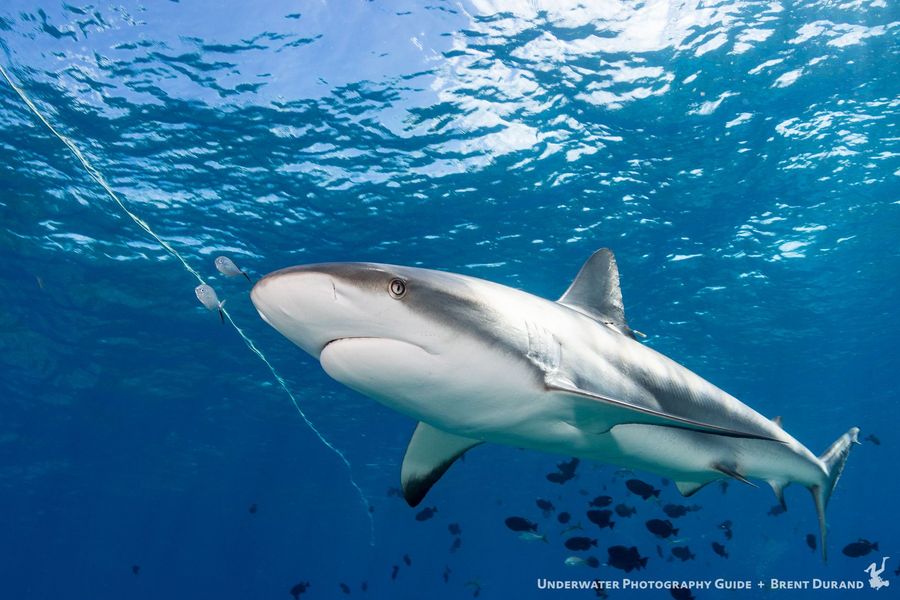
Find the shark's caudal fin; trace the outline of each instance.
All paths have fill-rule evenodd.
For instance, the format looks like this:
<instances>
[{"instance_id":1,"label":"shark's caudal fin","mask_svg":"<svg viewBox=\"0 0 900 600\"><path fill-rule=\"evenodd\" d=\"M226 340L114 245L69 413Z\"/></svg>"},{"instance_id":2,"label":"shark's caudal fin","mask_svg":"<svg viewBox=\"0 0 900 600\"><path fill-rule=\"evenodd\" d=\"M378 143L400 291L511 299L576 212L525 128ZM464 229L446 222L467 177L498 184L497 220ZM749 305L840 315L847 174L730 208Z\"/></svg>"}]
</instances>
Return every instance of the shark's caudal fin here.
<instances>
[{"instance_id":1,"label":"shark's caudal fin","mask_svg":"<svg viewBox=\"0 0 900 600\"><path fill-rule=\"evenodd\" d=\"M420 503L430 489L459 457L472 447L481 444L481 441L451 434L435 428L421 421L412 436L401 467L401 484L405 500L410 506L415 507Z\"/></svg>"},{"instance_id":2,"label":"shark's caudal fin","mask_svg":"<svg viewBox=\"0 0 900 600\"><path fill-rule=\"evenodd\" d=\"M853 427L834 442L819 458L825 468L827 475L822 484L809 486L816 506L819 525L823 560L827 560L826 539L826 529L825 510L834 489L843 470L851 448L853 444L858 444L858 427Z\"/></svg>"}]
</instances>

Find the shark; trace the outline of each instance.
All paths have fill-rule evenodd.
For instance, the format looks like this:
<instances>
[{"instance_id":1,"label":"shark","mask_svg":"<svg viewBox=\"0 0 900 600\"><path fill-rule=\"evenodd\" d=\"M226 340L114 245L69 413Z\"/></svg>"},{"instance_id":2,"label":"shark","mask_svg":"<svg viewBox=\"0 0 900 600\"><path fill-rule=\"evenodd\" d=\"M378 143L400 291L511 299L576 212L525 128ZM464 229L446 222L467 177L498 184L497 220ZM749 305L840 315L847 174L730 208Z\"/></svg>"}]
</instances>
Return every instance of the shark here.
<instances>
[{"instance_id":1,"label":"shark","mask_svg":"<svg viewBox=\"0 0 900 600\"><path fill-rule=\"evenodd\" d=\"M860 430L851 428L818 457L783 429L780 417L769 419L682 365L641 342L626 321L617 263L612 252L604 247L588 258L564 294L555 301L487 280L439 270L363 262L320 263L290 267L266 275L252 288L251 299L263 320L318 361L327 374L340 383L418 421L405 454L400 475L404 499L416 507L452 464L471 448L487 442L576 457L654 473L672 479L683 496L691 496L707 484L727 477L754 486L753 480L767 481L784 507L784 488L794 482L810 490L817 512L824 559L827 555L825 509Z\"/></svg>"}]
</instances>

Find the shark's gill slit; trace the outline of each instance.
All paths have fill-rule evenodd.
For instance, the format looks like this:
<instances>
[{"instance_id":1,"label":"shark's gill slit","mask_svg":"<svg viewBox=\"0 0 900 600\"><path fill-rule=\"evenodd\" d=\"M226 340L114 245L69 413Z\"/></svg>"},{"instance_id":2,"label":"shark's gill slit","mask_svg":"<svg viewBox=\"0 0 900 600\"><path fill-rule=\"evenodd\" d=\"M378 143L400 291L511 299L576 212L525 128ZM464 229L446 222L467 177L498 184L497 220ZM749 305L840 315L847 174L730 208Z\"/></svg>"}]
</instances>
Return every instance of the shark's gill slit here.
<instances>
[{"instance_id":1,"label":"shark's gill slit","mask_svg":"<svg viewBox=\"0 0 900 600\"><path fill-rule=\"evenodd\" d=\"M56 129L0 64L0 73L12 89L26 105L36 118L41 121L54 136L68 148L91 178L95 181L127 216L166 251L179 261L185 270L195 277L200 284L207 284L200 273L190 265L177 250L153 231L150 225L129 209L105 180L101 173L91 164L73 141ZM374 546L375 538L374 518L370 509L370 504L365 494L353 477L352 465L343 452L332 444L316 427L301 408L296 398L283 378L263 353L236 323L224 307L220 307L220 311L242 339L247 347L264 363L277 383L288 396L297 412L316 437L343 462L348 471L350 483L356 491L362 503L370 525L370 544Z\"/></svg>"}]
</instances>

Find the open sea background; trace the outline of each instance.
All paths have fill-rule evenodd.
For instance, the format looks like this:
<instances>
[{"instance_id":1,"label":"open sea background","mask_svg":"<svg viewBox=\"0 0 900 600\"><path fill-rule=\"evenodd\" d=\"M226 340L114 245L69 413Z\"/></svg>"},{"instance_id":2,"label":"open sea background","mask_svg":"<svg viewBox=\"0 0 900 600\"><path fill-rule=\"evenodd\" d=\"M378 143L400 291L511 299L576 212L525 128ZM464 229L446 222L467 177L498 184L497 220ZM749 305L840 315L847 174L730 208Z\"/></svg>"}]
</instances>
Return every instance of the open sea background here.
<instances>
[{"instance_id":1,"label":"open sea background","mask_svg":"<svg viewBox=\"0 0 900 600\"><path fill-rule=\"evenodd\" d=\"M197 304L192 273L130 219L6 83L0 84L0 598L269 598L287 600L294 583L312 583L304 598L344 598L338 583L374 598L445 598L480 597L592 597L592 592L538 592L535 579L866 579L865 566L888 555L884 598L900 590L898 503L900 196L898 192L898 5L890 0L780 1L442 1L66 2L5 0L0 7L0 65L62 135L68 136L129 208L218 290L235 322L258 345L316 426L345 454L373 510L375 538L346 468L307 428L266 366L230 326ZM881 440L856 447L829 506L829 562L806 546L805 534L817 531L812 501L801 487L787 488L788 513L770 517L775 500L767 486L709 486L685 503L704 507L676 521L695 561L661 559L644 520L662 516L661 505L630 495L613 467L583 461L574 480L559 486L544 478L564 458L488 445L475 449L437 484L423 505L439 509L425 522L387 489L399 485L399 464L415 423L329 380L317 363L262 322L249 302L247 281L218 276L212 258L226 253L255 278L280 267L319 261L360 260L426 266L482 277L550 298L559 297L589 254L605 245L617 253L628 321L649 336L645 341L767 415L783 415L785 428L817 454L853 424ZM534 506L541 496L592 528L601 562L613 544L635 545L650 561L642 572L566 567L561 527ZM639 510L602 532L583 518L588 499L605 492ZM521 541L503 523L510 514L537 520L550 543ZM695 592L696 598L822 597L814 592L769 593ZM862 558L847 558L840 549L862 536L881 548ZM682 501L674 486L646 473L635 474L662 489L661 503ZM461 548L451 553L451 522L461 525ZM717 524L731 519L735 537L727 542ZM670 597L666 590L609 597ZM730 558L714 555L711 542L725 542ZM832 598L876 594L869 589Z\"/></svg>"}]
</instances>

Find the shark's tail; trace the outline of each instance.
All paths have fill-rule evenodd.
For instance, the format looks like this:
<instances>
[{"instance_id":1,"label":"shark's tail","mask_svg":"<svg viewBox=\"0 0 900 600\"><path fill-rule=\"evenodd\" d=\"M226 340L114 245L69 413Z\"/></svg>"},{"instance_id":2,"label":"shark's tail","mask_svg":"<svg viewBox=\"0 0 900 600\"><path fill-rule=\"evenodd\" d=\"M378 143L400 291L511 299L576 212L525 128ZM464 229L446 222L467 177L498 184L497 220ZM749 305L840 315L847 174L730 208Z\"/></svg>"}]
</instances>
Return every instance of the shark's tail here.
<instances>
[{"instance_id":1,"label":"shark's tail","mask_svg":"<svg viewBox=\"0 0 900 600\"><path fill-rule=\"evenodd\" d=\"M853 444L858 444L858 427L853 427L835 441L819 458L827 472L823 483L808 487L812 493L816 508L820 531L820 536L823 560L827 560L826 530L825 510L834 489L843 470Z\"/></svg>"}]
</instances>

